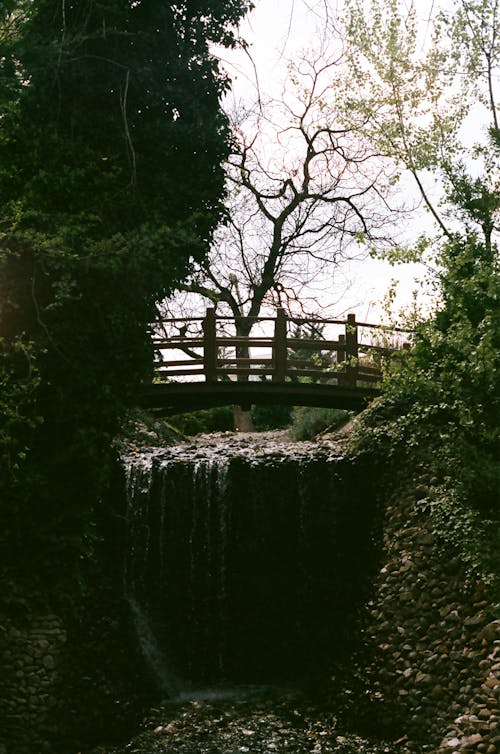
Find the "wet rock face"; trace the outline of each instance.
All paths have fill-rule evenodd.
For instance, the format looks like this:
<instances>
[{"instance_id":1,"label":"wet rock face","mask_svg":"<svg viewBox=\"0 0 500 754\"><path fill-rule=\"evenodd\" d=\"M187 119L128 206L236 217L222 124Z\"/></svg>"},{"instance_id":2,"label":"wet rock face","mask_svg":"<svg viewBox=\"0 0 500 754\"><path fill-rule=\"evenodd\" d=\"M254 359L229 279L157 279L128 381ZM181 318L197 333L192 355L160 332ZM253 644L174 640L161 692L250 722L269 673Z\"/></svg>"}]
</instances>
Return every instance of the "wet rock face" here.
<instances>
[{"instance_id":1,"label":"wet rock face","mask_svg":"<svg viewBox=\"0 0 500 754\"><path fill-rule=\"evenodd\" d=\"M211 446L189 445L138 455L128 459L128 551L125 584L143 648L166 694L180 683L205 684L223 681L253 683L308 680L320 674L327 675L329 665L349 653L353 615L363 600L374 567L376 507L367 489L366 479L345 462L333 444L255 443L232 437Z\"/></svg>"}]
</instances>

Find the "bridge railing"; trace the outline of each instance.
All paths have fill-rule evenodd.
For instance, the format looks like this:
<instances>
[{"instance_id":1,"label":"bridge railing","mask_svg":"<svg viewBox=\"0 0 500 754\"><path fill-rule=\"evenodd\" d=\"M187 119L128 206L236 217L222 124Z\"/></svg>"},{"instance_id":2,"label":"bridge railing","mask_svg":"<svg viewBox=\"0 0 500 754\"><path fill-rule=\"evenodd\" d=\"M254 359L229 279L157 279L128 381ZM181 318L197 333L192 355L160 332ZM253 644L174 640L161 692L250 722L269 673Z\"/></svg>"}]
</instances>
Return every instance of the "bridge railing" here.
<instances>
[{"instance_id":1,"label":"bridge railing","mask_svg":"<svg viewBox=\"0 0 500 754\"><path fill-rule=\"evenodd\" d=\"M194 380L209 382L226 381L270 380L274 382L309 381L355 388L375 386L381 379L380 363L384 356L405 345L395 329L357 321L354 314L349 314L345 320L323 319L309 319L289 317L283 309L278 309L275 317L259 317L252 320L252 329L256 334L244 335L233 318L217 316L214 308L208 308L204 317L163 319L157 325L153 339L156 357L155 381ZM326 337L302 337L304 327L313 328L322 333L326 331Z\"/></svg>"}]
</instances>

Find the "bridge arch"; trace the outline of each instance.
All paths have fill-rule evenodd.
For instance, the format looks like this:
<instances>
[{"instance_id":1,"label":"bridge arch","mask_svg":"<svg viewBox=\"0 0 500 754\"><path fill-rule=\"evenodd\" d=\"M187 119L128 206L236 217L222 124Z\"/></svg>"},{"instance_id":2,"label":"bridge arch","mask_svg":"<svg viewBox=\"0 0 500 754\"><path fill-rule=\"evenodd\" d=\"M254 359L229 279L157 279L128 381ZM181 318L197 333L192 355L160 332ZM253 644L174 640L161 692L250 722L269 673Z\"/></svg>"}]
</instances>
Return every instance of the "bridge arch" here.
<instances>
[{"instance_id":1,"label":"bridge arch","mask_svg":"<svg viewBox=\"0 0 500 754\"><path fill-rule=\"evenodd\" d=\"M202 318L168 318L155 323L153 341L155 352L154 377L152 382L141 387L141 402L144 407L153 408L169 413L234 403L248 408L252 404L280 404L318 406L359 410L380 393L381 363L390 353L407 346L402 330L358 321L353 313L343 320L288 317L283 309L278 309L275 317L255 317L256 335L242 336L236 334L233 318L217 316L211 307ZM315 327L322 337L297 337L297 329Z\"/></svg>"}]
</instances>

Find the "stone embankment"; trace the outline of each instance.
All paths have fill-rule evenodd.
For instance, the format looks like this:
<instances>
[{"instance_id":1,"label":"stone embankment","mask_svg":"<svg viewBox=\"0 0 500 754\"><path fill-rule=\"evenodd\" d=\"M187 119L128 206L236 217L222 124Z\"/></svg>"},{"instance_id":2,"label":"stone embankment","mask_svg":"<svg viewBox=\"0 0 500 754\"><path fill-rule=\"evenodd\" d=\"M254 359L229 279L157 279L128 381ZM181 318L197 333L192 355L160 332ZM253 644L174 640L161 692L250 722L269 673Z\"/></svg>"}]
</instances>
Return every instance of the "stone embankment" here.
<instances>
[{"instance_id":1,"label":"stone embankment","mask_svg":"<svg viewBox=\"0 0 500 754\"><path fill-rule=\"evenodd\" d=\"M399 490L387 506L383 531L383 556L370 599L361 617L362 649L338 682L338 692L332 703L336 715L343 706L346 720L354 720L360 733L376 728L375 735L397 743L398 750L411 754L500 754L500 621L496 620L491 596L482 582L466 585L462 563L456 558L445 556L443 546L436 538L422 500L432 498L432 486L417 485L405 493ZM30 754L57 749L43 747L44 733L54 709L61 709L61 668L69 666L78 649L66 641L66 630L57 616L48 615L34 619L28 624L16 625L0 616L0 754ZM248 445L248 452L254 455L249 438L237 438L228 435L223 438L224 453L236 444ZM211 453L220 453L218 438L211 441ZM196 455L198 444L192 443L189 451ZM275 448L277 454L283 451L280 439ZM93 672L89 655L89 673Z\"/></svg>"},{"instance_id":2,"label":"stone embankment","mask_svg":"<svg viewBox=\"0 0 500 754\"><path fill-rule=\"evenodd\" d=\"M500 750L500 621L495 619L494 607L487 590L481 582L466 586L463 565L457 558L445 556L442 545L437 540L421 500L432 496L432 487L417 486L406 495L398 493L386 509L384 531L384 556L363 621L363 633L367 663L358 658L356 674L358 688L370 689L364 715L373 718L375 708L380 721L388 728L396 726L405 733L407 750L411 752L429 751L441 754L455 754L459 752L497 754Z\"/></svg>"},{"instance_id":3,"label":"stone embankment","mask_svg":"<svg viewBox=\"0 0 500 754\"><path fill-rule=\"evenodd\" d=\"M55 614L35 617L31 622L19 626L0 616L0 654L1 678L0 689L0 754L10 754L15 750L8 747L8 742L15 742L16 751L34 752L39 750L44 731L56 701L56 689L58 678L58 671L67 638L66 631L60 619Z\"/></svg>"}]
</instances>

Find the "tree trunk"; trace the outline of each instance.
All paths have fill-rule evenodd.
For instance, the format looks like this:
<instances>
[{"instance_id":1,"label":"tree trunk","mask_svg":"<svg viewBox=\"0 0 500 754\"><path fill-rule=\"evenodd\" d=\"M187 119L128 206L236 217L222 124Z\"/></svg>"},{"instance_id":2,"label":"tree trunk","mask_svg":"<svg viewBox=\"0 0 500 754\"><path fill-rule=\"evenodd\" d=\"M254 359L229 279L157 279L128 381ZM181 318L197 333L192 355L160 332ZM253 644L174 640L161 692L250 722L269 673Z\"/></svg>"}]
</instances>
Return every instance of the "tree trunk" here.
<instances>
[{"instance_id":1,"label":"tree trunk","mask_svg":"<svg viewBox=\"0 0 500 754\"><path fill-rule=\"evenodd\" d=\"M255 431L251 411L243 409L240 405L233 405L233 413L234 427L235 431L240 432L251 432Z\"/></svg>"},{"instance_id":2,"label":"tree trunk","mask_svg":"<svg viewBox=\"0 0 500 754\"><path fill-rule=\"evenodd\" d=\"M239 405L235 405L233 409L234 430L238 432L251 432L255 431L251 411ZM236 327L236 335L244 337L248 337L250 332L251 326L247 323L243 324L237 322ZM241 346L236 349L236 354L237 358L249 358L250 352L248 346ZM238 382L247 382L249 379L248 375L238 375Z\"/></svg>"}]
</instances>

